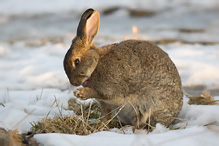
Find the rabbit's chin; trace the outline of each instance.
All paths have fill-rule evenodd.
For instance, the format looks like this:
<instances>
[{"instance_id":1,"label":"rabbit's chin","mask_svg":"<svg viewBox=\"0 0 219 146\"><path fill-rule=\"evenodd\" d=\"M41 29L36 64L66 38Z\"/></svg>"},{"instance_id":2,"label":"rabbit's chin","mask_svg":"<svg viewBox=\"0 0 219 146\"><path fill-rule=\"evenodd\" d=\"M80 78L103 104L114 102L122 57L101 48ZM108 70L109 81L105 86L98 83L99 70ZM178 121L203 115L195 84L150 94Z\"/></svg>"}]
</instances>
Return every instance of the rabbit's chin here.
<instances>
[{"instance_id":1,"label":"rabbit's chin","mask_svg":"<svg viewBox=\"0 0 219 146\"><path fill-rule=\"evenodd\" d=\"M88 79L82 83L83 88L84 87L87 87L88 85L89 79Z\"/></svg>"}]
</instances>

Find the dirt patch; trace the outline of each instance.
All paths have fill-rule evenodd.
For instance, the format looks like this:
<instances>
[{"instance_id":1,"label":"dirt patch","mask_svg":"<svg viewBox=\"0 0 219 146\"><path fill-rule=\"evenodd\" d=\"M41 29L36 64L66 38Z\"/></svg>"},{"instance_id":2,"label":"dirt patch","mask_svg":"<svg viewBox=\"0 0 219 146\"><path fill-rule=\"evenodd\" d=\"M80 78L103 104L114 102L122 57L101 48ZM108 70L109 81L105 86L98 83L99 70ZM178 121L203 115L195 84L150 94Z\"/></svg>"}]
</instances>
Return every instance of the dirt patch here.
<instances>
[{"instance_id":1,"label":"dirt patch","mask_svg":"<svg viewBox=\"0 0 219 146\"><path fill-rule=\"evenodd\" d=\"M184 44L194 44L209 45L214 45L219 44L219 42L215 42L205 41L188 41L184 40L170 39L166 38L166 39L155 40L149 41L156 44L167 44L177 42Z\"/></svg>"},{"instance_id":2,"label":"dirt patch","mask_svg":"<svg viewBox=\"0 0 219 146\"><path fill-rule=\"evenodd\" d=\"M213 98L215 97L212 97L210 93L206 91L203 91L201 95L190 96L189 99L188 104L203 105L219 105L219 103Z\"/></svg>"},{"instance_id":3,"label":"dirt patch","mask_svg":"<svg viewBox=\"0 0 219 146\"><path fill-rule=\"evenodd\" d=\"M114 13L119 10L126 10L128 13L130 17L150 17L155 15L156 13L156 12L143 9L133 9L125 7L115 6L114 7L110 7L105 9L102 11L103 15L109 15Z\"/></svg>"},{"instance_id":4,"label":"dirt patch","mask_svg":"<svg viewBox=\"0 0 219 146\"><path fill-rule=\"evenodd\" d=\"M25 145L37 146L39 145L35 139L30 136L29 138L28 134L18 134L18 131L16 130L12 130L6 131L5 129L1 128L0 129L0 146L27 146Z\"/></svg>"},{"instance_id":5,"label":"dirt patch","mask_svg":"<svg viewBox=\"0 0 219 146\"><path fill-rule=\"evenodd\" d=\"M183 28L179 29L180 32L187 33L202 33L206 31L203 29L197 29L193 28L195 29L191 28Z\"/></svg>"},{"instance_id":6,"label":"dirt patch","mask_svg":"<svg viewBox=\"0 0 219 146\"><path fill-rule=\"evenodd\" d=\"M119 10L120 9L122 8L118 6L116 6L114 7L106 8L106 9L102 11L103 15L109 15Z\"/></svg>"},{"instance_id":7,"label":"dirt patch","mask_svg":"<svg viewBox=\"0 0 219 146\"><path fill-rule=\"evenodd\" d=\"M128 9L129 15L132 17L151 17L155 15L156 13L152 11L144 10L132 9Z\"/></svg>"}]
</instances>

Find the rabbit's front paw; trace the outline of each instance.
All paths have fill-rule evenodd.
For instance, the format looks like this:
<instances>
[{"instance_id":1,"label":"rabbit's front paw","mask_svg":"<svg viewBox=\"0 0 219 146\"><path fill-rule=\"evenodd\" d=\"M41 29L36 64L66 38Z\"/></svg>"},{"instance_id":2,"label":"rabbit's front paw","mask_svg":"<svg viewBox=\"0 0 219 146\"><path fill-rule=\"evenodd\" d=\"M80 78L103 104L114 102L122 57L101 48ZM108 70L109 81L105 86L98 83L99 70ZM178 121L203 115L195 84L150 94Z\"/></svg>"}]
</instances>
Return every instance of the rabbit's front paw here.
<instances>
[{"instance_id":1,"label":"rabbit's front paw","mask_svg":"<svg viewBox=\"0 0 219 146\"><path fill-rule=\"evenodd\" d=\"M80 88L74 91L74 95L78 98L82 99L83 100L89 99L90 97L88 95L89 92L87 92L86 88Z\"/></svg>"}]
</instances>

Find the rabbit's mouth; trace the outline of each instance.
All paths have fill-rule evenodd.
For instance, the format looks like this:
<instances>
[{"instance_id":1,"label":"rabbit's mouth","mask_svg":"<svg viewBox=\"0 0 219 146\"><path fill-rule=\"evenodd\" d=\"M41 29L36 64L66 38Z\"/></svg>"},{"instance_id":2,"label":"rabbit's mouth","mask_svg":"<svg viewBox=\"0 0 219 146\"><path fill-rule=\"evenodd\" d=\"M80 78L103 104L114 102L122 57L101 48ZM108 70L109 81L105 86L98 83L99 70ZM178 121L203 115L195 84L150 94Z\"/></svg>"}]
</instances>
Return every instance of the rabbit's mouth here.
<instances>
[{"instance_id":1,"label":"rabbit's mouth","mask_svg":"<svg viewBox=\"0 0 219 146\"><path fill-rule=\"evenodd\" d=\"M82 85L83 87L87 87L88 85L89 79L88 79L86 80L82 83Z\"/></svg>"}]
</instances>

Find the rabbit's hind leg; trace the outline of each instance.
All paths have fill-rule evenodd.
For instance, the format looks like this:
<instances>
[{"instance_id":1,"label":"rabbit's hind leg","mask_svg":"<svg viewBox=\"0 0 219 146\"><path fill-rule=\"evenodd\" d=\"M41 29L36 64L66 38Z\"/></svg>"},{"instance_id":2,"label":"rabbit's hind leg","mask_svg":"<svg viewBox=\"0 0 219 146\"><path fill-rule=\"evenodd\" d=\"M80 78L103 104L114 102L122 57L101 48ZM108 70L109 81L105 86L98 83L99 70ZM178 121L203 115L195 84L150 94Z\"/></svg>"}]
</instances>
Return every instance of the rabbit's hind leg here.
<instances>
[{"instance_id":1,"label":"rabbit's hind leg","mask_svg":"<svg viewBox=\"0 0 219 146\"><path fill-rule=\"evenodd\" d=\"M135 113L137 114L133 117L132 121L133 125L134 125L140 128L140 127L144 127L148 125L147 124L150 122L151 114L152 114L151 110L141 112L143 111L139 110L139 111Z\"/></svg>"},{"instance_id":2,"label":"rabbit's hind leg","mask_svg":"<svg viewBox=\"0 0 219 146\"><path fill-rule=\"evenodd\" d=\"M103 120L101 121L105 121L103 122L110 120L112 116L113 112L112 114L112 109L110 105L102 101L99 101L101 109L101 113Z\"/></svg>"},{"instance_id":3,"label":"rabbit's hind leg","mask_svg":"<svg viewBox=\"0 0 219 146\"><path fill-rule=\"evenodd\" d=\"M175 118L169 110L161 109L159 110L154 111L152 115L151 114L151 118L150 122L151 121L150 125L155 127L157 123L160 123L165 126L169 126L176 118L176 116Z\"/></svg>"}]
</instances>

